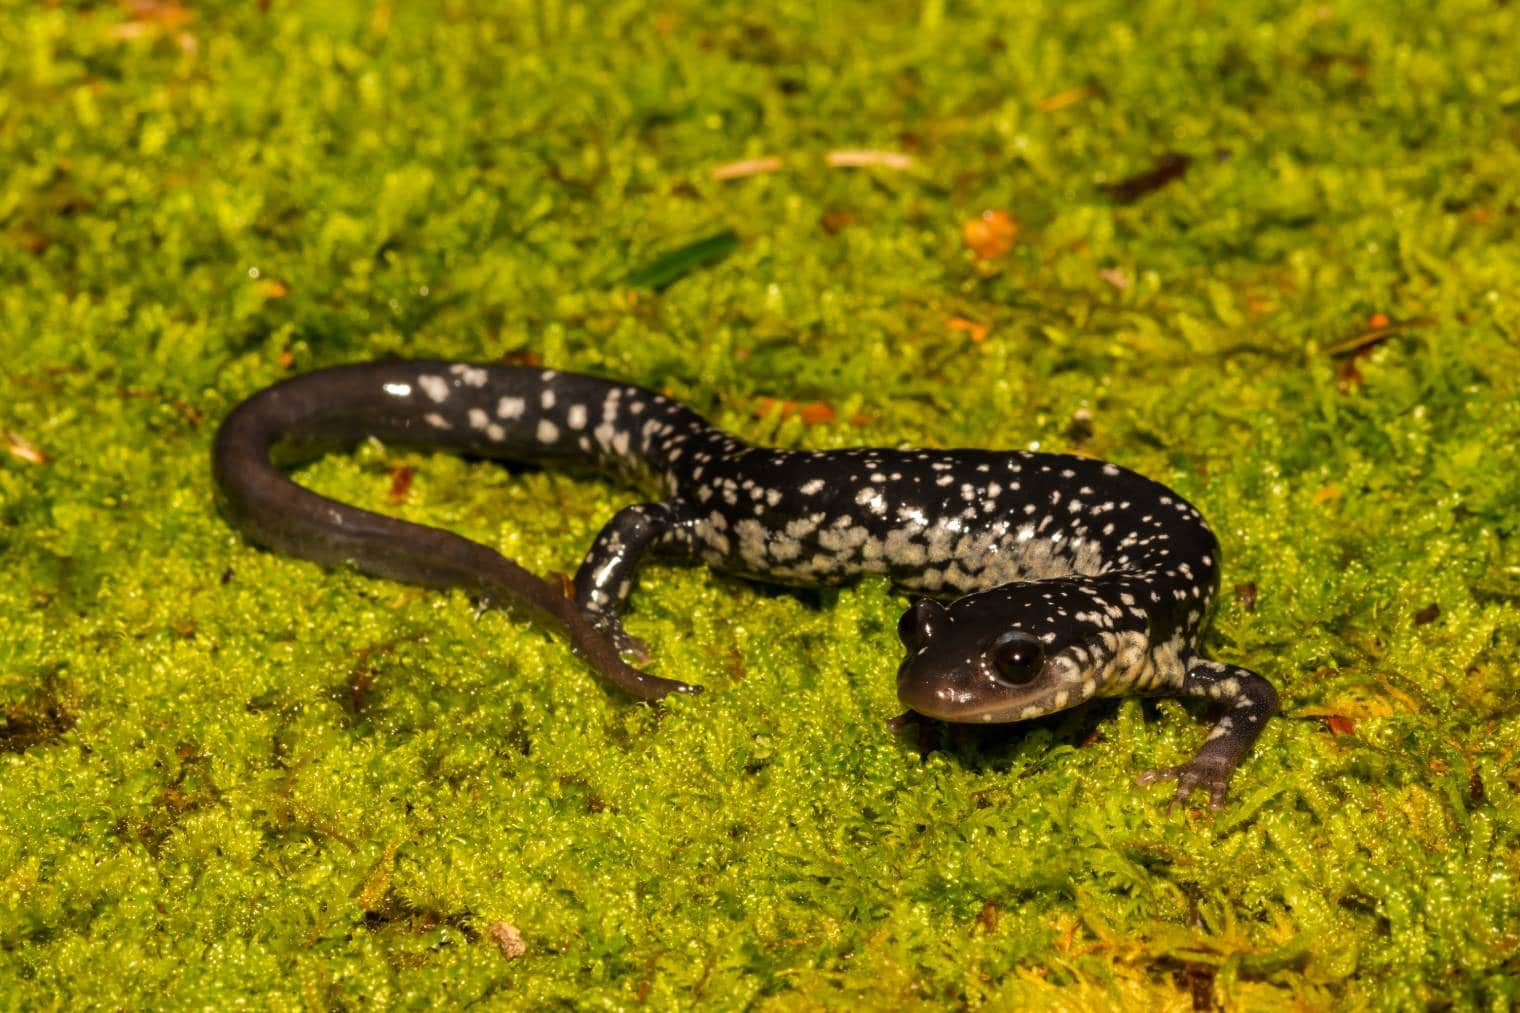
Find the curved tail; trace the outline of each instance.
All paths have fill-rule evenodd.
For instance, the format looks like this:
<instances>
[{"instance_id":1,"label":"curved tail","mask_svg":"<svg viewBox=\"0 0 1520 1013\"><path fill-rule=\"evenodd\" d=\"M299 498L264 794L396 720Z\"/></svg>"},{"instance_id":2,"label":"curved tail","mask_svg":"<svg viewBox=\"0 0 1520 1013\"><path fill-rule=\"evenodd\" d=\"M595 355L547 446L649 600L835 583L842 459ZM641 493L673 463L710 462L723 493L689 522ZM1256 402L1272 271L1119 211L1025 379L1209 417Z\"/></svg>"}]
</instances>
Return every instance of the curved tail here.
<instances>
[{"instance_id":1,"label":"curved tail","mask_svg":"<svg viewBox=\"0 0 1520 1013\"><path fill-rule=\"evenodd\" d=\"M231 523L253 541L272 549L333 566L348 565L368 574L431 587L462 587L488 600L518 603L564 631L573 647L605 680L639 699L656 700L672 692L695 692L699 687L647 674L625 663L614 646L560 589L486 546L447 531L382 515L327 498L295 483L276 465L351 446L369 435L404 445L448 448L489 457L530 460L566 456L590 456L606 464L648 465L645 447L630 447L623 428L606 425L600 438L590 417L627 398L656 399L649 391L581 376L518 368L412 361L335 367L283 381L244 400L227 416L216 434L212 455L213 475L222 509ZM671 410L686 411L659 397ZM560 412L545 411L561 401Z\"/></svg>"}]
</instances>

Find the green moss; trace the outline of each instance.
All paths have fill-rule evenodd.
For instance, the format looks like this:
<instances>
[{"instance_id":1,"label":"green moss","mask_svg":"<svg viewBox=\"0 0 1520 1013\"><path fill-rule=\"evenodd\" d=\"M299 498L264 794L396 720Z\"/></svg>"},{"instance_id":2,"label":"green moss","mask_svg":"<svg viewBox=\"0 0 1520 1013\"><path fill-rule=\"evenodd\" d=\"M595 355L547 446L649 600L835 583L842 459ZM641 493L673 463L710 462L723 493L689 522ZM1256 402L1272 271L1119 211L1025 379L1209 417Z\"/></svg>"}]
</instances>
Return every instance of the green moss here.
<instances>
[{"instance_id":1,"label":"green moss","mask_svg":"<svg viewBox=\"0 0 1520 1013\"><path fill-rule=\"evenodd\" d=\"M431 1005L1022 1006L1182 1008L1210 996L1232 1007L1505 1007L1520 973L1520 704L1520 259L1519 12L1503 4L1009 4L981 14L943 3L737 5L484 3L53 7L7 0L0 11L0 431L0 912L0 994L17 1006ZM215 514L205 461L213 426L235 400L290 371L393 354L522 355L665 387L751 440L814 448L870 442L1081 449L1171 482L1206 510L1225 545L1225 593L1208 645L1274 679L1286 701L1220 814L1171 815L1132 775L1187 755L1205 733L1198 709L1128 701L953 740L929 756L890 734L899 596L878 582L824 594L782 594L692 569L650 568L629 625L657 646L656 669L712 688L655 710L607 694L556 638L469 602L283 559L249 548ZM478 537L542 572L571 570L601 521L637 494L581 477L505 470L370 446L303 471L318 489ZM622 281L663 253L730 228L740 247L654 293L629 294ZM959 227L987 207L1008 208L1022 228L1011 255L976 262ZM1128 204L1103 192L1174 150L1194 157L1187 175ZM830 169L823 154L839 147L911 151L913 168ZM814 426L761 409L763 397L832 404L838 421ZM716 182L717 164L780 155L782 171ZM405 504L386 504L392 467L417 469ZM1375 313L1409 324L1356 343Z\"/></svg>"}]
</instances>

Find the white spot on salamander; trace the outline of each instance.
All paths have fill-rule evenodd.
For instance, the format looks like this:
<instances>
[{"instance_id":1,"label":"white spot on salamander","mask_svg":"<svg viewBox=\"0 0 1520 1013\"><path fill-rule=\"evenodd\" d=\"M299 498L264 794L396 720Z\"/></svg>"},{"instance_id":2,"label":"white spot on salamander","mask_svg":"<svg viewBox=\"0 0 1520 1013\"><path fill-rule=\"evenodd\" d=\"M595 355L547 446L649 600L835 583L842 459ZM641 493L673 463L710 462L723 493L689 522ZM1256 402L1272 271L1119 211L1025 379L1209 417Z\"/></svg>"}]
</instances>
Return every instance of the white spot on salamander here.
<instances>
[{"instance_id":1,"label":"white spot on salamander","mask_svg":"<svg viewBox=\"0 0 1520 1013\"><path fill-rule=\"evenodd\" d=\"M504 419L515 419L522 416L526 407L525 400L520 397L503 397L498 401L497 410L498 417Z\"/></svg>"},{"instance_id":2,"label":"white spot on salamander","mask_svg":"<svg viewBox=\"0 0 1520 1013\"><path fill-rule=\"evenodd\" d=\"M875 514L886 514L886 502L880 490L868 486L861 489L856 498L856 504L865 506Z\"/></svg>"},{"instance_id":3,"label":"white spot on salamander","mask_svg":"<svg viewBox=\"0 0 1520 1013\"><path fill-rule=\"evenodd\" d=\"M457 363L450 366L450 372L460 377L465 384L474 387L483 387L487 383L488 377L486 370L466 363Z\"/></svg>"},{"instance_id":4,"label":"white spot on salamander","mask_svg":"<svg viewBox=\"0 0 1520 1013\"><path fill-rule=\"evenodd\" d=\"M434 403L444 403L449 398L450 388L448 381L438 375L426 374L418 377L418 384Z\"/></svg>"}]
</instances>

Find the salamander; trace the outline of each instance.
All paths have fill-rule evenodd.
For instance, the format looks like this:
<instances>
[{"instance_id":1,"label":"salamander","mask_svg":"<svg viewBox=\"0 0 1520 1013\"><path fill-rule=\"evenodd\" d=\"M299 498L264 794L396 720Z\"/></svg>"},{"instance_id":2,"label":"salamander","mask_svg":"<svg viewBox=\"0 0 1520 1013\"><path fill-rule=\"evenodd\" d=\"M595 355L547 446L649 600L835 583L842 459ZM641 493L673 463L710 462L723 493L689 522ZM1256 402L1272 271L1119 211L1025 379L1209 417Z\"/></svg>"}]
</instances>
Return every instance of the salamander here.
<instances>
[{"instance_id":1,"label":"salamander","mask_svg":"<svg viewBox=\"0 0 1520 1013\"><path fill-rule=\"evenodd\" d=\"M1229 779L1278 705L1273 685L1257 673L1200 656L1198 638L1218 586L1218 542L1196 508L1167 487L1112 463L1076 456L1018 451L875 449L806 452L753 446L713 426L680 402L639 386L558 370L439 361L391 361L338 366L287 379L250 396L229 413L214 439L213 474L224 515L253 542L292 555L428 587L465 587L485 602L524 605L563 630L574 648L606 682L647 701L698 687L641 670L648 648L624 629L621 616L642 561L650 557L692 561L757 580L796 585L836 585L872 573L916 594L896 630L906 653L897 673L898 698L917 716L962 723L1018 722L1070 708L1094 698L1139 693L1204 698L1223 708L1199 752L1184 764L1140 775L1141 783L1175 780L1174 806L1201 788L1216 808L1224 803ZM618 511L599 532L573 579L573 596L476 541L332 500L295 484L284 468L371 437L396 445L441 448L489 459L585 465L640 483L656 497Z\"/></svg>"}]
</instances>

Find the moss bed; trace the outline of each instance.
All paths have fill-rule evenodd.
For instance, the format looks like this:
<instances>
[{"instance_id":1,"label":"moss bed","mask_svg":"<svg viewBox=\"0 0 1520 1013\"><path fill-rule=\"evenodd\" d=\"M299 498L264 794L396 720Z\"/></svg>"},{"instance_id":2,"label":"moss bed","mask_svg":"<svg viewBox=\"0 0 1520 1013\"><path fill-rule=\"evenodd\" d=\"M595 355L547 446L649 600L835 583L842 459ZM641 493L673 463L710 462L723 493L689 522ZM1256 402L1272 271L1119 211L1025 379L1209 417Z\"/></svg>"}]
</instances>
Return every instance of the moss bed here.
<instances>
[{"instance_id":1,"label":"moss bed","mask_svg":"<svg viewBox=\"0 0 1520 1013\"><path fill-rule=\"evenodd\" d=\"M0 1007L606 1006L611 1007L1507 1008L1520 991L1520 185L1520 6L1500 3L864 3L608 3L0 3L0 28ZM214 426L235 401L278 377L332 363L397 354L528 361L619 376L669 391L747 439L797 448L881 444L1069 449L1119 461L1172 485L1204 509L1224 543L1224 591L1206 646L1273 679L1285 701L1221 810L1166 810L1167 789L1136 787L1137 771L1185 758L1203 740L1206 710L1172 701L1112 701L1025 725L943 736L934 750L890 731L901 595L882 583L794 594L681 567L652 566L635 595L630 628L656 645L655 671L707 684L709 693L650 708L605 691L557 637L454 593L433 593L275 556L246 545L215 511L206 458ZM370 445L305 467L301 481L345 499L472 535L543 573L571 571L601 522L639 493L591 477L504 468ZM965 224L1002 209L1018 227L1009 249L968 248ZM730 230L728 256L661 263L661 255Z\"/></svg>"}]
</instances>

